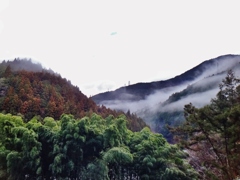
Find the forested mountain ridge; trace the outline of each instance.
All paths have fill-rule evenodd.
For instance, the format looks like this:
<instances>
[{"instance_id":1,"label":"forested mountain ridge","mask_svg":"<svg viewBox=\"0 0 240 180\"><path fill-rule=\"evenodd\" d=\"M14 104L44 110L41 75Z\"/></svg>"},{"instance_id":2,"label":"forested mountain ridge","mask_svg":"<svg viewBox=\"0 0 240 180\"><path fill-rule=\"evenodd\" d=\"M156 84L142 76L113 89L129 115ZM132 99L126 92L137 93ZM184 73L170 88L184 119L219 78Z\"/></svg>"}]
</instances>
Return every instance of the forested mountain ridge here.
<instances>
[{"instance_id":1,"label":"forested mountain ridge","mask_svg":"<svg viewBox=\"0 0 240 180\"><path fill-rule=\"evenodd\" d=\"M223 67L219 66L228 58L229 59L236 59L240 57L237 55L226 55L224 56L220 56L216 58L205 61L189 70L181 74L169 79L160 81L142 83L138 83L119 88L114 91L111 91L102 93L92 96L92 99L98 104L102 103L103 102L111 100L111 101L116 100L124 100L133 101L146 99L147 97L148 96L154 93L159 90L171 87L175 87L196 80L202 76L209 76L220 71L222 71ZM206 73L207 69L212 68L216 68L211 72ZM231 67L233 62L229 62Z\"/></svg>"},{"instance_id":2,"label":"forested mountain ridge","mask_svg":"<svg viewBox=\"0 0 240 180\"><path fill-rule=\"evenodd\" d=\"M112 110L103 106L98 106L94 101L83 94L77 86L73 86L70 81L62 77L58 74L51 70L44 69L41 64L34 63L30 60L22 59L16 59L13 61L3 61L0 65L0 112L15 114L21 113L24 117L24 118L29 120L34 116L38 115L43 118L48 116L58 120L63 113L72 114L77 118L81 118L94 112L105 117L110 114L117 116L122 113L126 115L129 123L128 126L131 130L138 131L146 126L145 122L134 114L125 114L124 112Z\"/></svg>"},{"instance_id":3,"label":"forested mountain ridge","mask_svg":"<svg viewBox=\"0 0 240 180\"><path fill-rule=\"evenodd\" d=\"M158 132L163 134L165 138L167 138L170 143L172 140L172 134L166 129L166 125L170 125L175 126L184 121L183 106L191 101L197 108L207 104L215 96L218 91L218 86L227 73L229 69L233 69L237 77L240 75L240 55L225 55L205 61L193 68L180 75L168 80L148 83L140 83L121 88L115 91L103 93L93 96L92 99L96 102L104 105L113 109L115 109L133 112L144 119L154 132ZM141 89L141 84L144 84L145 88ZM149 92L144 94L138 95L142 92ZM128 90L132 88L132 92ZM158 86L159 90L156 90Z\"/></svg>"},{"instance_id":4,"label":"forested mountain ridge","mask_svg":"<svg viewBox=\"0 0 240 180\"><path fill-rule=\"evenodd\" d=\"M237 58L233 62L231 66L225 67L221 63L221 61L218 61L218 66L223 66L221 70L219 67L219 70L211 75L201 78L197 81L190 84L180 91L172 93L164 102L158 104L154 110L147 108L140 110L137 114L143 118L147 121L151 122L151 126L153 131L159 132L163 133L166 138L171 142L171 133L170 135L166 128L166 125L175 126L181 124L184 120L184 113L183 109L184 105L190 103L190 102L199 108L209 103L210 103L211 99L216 95L219 90L219 85L226 75L230 69L233 71L236 77L240 77L240 58Z\"/></svg>"}]
</instances>

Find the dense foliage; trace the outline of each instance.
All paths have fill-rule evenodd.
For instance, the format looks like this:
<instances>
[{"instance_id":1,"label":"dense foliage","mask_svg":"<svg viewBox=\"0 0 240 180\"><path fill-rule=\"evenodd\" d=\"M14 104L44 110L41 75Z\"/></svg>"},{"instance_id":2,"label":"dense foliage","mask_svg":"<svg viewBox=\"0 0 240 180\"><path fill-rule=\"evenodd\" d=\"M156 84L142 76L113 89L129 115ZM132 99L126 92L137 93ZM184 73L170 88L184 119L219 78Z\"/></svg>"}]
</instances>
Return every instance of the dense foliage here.
<instances>
[{"instance_id":1,"label":"dense foliage","mask_svg":"<svg viewBox=\"0 0 240 180\"><path fill-rule=\"evenodd\" d=\"M100 114L101 116L105 117L111 114L115 117L124 113L112 110L103 106L97 106L94 101L87 97L80 91L78 87L72 85L71 82L50 70L43 69L41 65L32 63L31 60L24 60L16 59L13 61L3 61L0 65L0 112L9 113L16 115L19 113L23 115L26 122L36 115L40 115L42 118L47 117L52 117L58 120L63 113L72 114L75 118L79 118L90 115L94 113ZM136 114L126 114L128 122L128 128L134 131L138 131L145 127L146 125L143 120L135 115Z\"/></svg>"},{"instance_id":2,"label":"dense foliage","mask_svg":"<svg viewBox=\"0 0 240 180\"><path fill-rule=\"evenodd\" d=\"M240 88L239 84L240 80L235 77L234 72L230 70L225 78L219 86L219 91L214 99L212 99L210 104L200 108L196 108L191 103L184 106L186 120L184 124L171 130L177 135L175 137L182 147L188 149L189 154L191 154L191 163L200 173L203 179L218 179L227 180L237 179L240 175Z\"/></svg>"},{"instance_id":3,"label":"dense foliage","mask_svg":"<svg viewBox=\"0 0 240 180\"><path fill-rule=\"evenodd\" d=\"M63 114L59 120L55 120L50 117L46 117L42 122L35 117L25 123L20 116L14 116L10 114L0 114L0 179L7 179L11 180L24 179L90 179L97 179L101 180L108 179L169 179L190 179L188 180L196 179L196 174L186 160L186 154L178 149L177 146L168 144L162 135L153 133L147 127L138 132L133 132L128 129L126 125L127 121L125 116L121 115L115 118L111 115L105 118L93 113L91 117L84 117L81 119L76 119L71 115Z\"/></svg>"}]
</instances>

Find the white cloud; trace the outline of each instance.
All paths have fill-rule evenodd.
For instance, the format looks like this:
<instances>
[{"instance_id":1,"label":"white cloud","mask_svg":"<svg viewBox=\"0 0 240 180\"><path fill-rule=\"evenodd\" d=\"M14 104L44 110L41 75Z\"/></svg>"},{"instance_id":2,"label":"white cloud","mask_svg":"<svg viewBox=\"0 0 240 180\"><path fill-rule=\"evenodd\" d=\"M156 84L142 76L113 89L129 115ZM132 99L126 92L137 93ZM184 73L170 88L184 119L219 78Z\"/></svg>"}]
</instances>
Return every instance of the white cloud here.
<instances>
[{"instance_id":1,"label":"white cloud","mask_svg":"<svg viewBox=\"0 0 240 180\"><path fill-rule=\"evenodd\" d=\"M97 82L83 84L80 88L80 90L83 92L87 92L85 91L89 92L88 96L92 96L99 93L109 91L115 90L116 86L115 82L114 81L104 80L102 81L95 81Z\"/></svg>"}]
</instances>

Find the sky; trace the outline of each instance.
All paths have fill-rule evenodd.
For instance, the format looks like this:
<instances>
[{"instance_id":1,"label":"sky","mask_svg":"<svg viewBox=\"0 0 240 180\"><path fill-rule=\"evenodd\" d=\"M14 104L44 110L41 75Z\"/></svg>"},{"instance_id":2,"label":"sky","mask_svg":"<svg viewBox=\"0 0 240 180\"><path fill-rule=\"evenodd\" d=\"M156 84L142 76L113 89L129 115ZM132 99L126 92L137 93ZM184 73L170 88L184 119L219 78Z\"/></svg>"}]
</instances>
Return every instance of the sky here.
<instances>
[{"instance_id":1,"label":"sky","mask_svg":"<svg viewBox=\"0 0 240 180\"><path fill-rule=\"evenodd\" d=\"M113 90L125 85L141 82L148 82L162 80L174 77L190 69L206 60L227 54L239 54L240 31L239 20L240 15L239 6L239 1L203 0L199 1L185 0L180 1L176 0L167 1L155 0L67 0L0 0L0 60L12 60L16 58L26 58L41 63L45 68L50 68L79 87L82 92L89 97L98 93Z\"/></svg>"}]
</instances>

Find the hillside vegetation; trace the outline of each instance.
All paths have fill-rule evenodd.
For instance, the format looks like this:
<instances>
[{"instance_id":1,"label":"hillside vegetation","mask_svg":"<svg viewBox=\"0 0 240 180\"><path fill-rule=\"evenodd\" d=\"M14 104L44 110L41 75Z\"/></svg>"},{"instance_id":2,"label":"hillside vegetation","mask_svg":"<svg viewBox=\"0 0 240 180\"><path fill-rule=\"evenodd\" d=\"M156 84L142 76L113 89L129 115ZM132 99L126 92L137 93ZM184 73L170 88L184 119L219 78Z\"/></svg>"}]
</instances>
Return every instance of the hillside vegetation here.
<instances>
[{"instance_id":1,"label":"hillside vegetation","mask_svg":"<svg viewBox=\"0 0 240 180\"><path fill-rule=\"evenodd\" d=\"M161 128L162 134L152 132L141 119L129 111L125 113L107 108L103 106L97 106L93 101L82 94L78 87L74 86L68 81L52 71L32 66L37 71L30 71L20 66L11 66L12 63L21 64L20 59L12 62L3 62L0 66L0 106L2 113L0 113L0 179L77 179L86 180L97 179L101 180L126 179L153 180L157 179L164 180L188 180L201 179L210 180L214 179L223 180L236 180L240 175L240 86L240 79L236 77L233 70L225 71L208 77L203 80L190 85L185 89L177 93L172 94L167 100L160 104L165 110L172 109L172 111L162 111L160 120L166 124L160 124L157 128ZM216 97L203 96L213 89ZM218 79L224 77L218 87L218 92L215 93ZM182 106L185 101L184 97L193 101ZM150 118L159 120L159 113ZM144 111L146 115L152 115L148 110ZM183 112L177 110L181 108L185 108ZM169 137L171 144L164 137ZM200 107L203 102L208 104ZM23 63L32 63L30 60ZM181 116L181 120L175 118Z\"/></svg>"},{"instance_id":2,"label":"hillside vegetation","mask_svg":"<svg viewBox=\"0 0 240 180\"><path fill-rule=\"evenodd\" d=\"M130 180L137 179L149 179L153 180L158 179L163 179L180 180L178 179L192 180L197 178L197 174L189 164L186 159L187 155L176 146L168 144L162 135L153 133L147 127L138 132L133 132L128 129L126 125L127 121L124 115L115 118L111 115L105 118L93 113L90 117L84 117L81 119L76 119L71 115L63 114L59 120L54 120L53 118L47 117L40 121L35 117L29 121L25 123L20 116L16 116L0 114L0 179L7 179L11 180L22 179L65 179L88 180L94 179L98 180L117 179L126 179Z\"/></svg>"},{"instance_id":3,"label":"hillside vegetation","mask_svg":"<svg viewBox=\"0 0 240 180\"><path fill-rule=\"evenodd\" d=\"M73 86L70 81L53 72L52 70L46 70L39 64L32 63L32 60L26 60L16 59L13 61L3 61L0 65L0 111L6 113L10 113L16 116L19 112L24 117L25 122L37 115L43 118L46 117L52 117L58 120L63 113L75 115L73 117L79 118L90 115L94 112L104 117L108 116L110 114L114 115L115 117L121 114L125 114L127 116L129 130L138 131L147 125L142 119L133 114L126 114L124 112L112 110L103 106L96 105L94 101L84 95L77 86Z\"/></svg>"},{"instance_id":4,"label":"hillside vegetation","mask_svg":"<svg viewBox=\"0 0 240 180\"><path fill-rule=\"evenodd\" d=\"M239 86L240 80L235 77L234 73L230 70L219 86L219 91L214 99L213 98L209 104L201 108L197 108L191 103L185 105L184 109L184 113L186 121L181 125L171 129L175 136L175 142L178 142L182 148L187 149L190 155L191 163L199 173L203 179L211 179L230 180L239 178L240 174L240 84Z\"/></svg>"}]
</instances>

